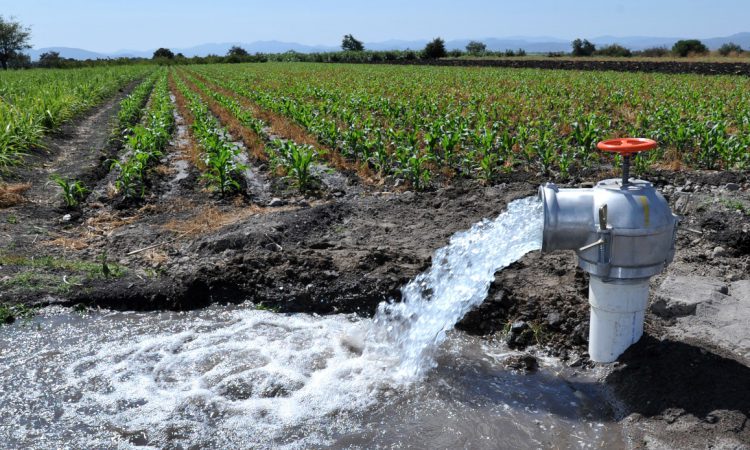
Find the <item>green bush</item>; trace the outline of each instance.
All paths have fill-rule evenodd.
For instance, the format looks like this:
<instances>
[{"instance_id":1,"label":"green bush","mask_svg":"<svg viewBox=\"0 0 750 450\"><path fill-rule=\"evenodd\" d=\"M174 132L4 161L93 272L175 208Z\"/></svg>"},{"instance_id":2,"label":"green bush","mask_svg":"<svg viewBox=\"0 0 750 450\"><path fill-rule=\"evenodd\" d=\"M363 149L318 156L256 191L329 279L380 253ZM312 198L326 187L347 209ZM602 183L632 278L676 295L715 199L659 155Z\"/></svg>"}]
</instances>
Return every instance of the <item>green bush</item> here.
<instances>
[{"instance_id":1,"label":"green bush","mask_svg":"<svg viewBox=\"0 0 750 450\"><path fill-rule=\"evenodd\" d=\"M631 57L632 55L631 50L618 44L610 44L612 45L605 46L595 51L595 55L614 57Z\"/></svg>"},{"instance_id":2,"label":"green bush","mask_svg":"<svg viewBox=\"0 0 750 450\"><path fill-rule=\"evenodd\" d=\"M663 57L668 55L669 51L666 47L661 46L659 47L653 47L647 48L637 53L639 56L650 57Z\"/></svg>"},{"instance_id":3,"label":"green bush","mask_svg":"<svg viewBox=\"0 0 750 450\"><path fill-rule=\"evenodd\" d=\"M686 57L690 54L704 54L708 53L708 49L700 40L694 39L687 40L680 40L676 42L672 48L672 53L678 56L682 57Z\"/></svg>"},{"instance_id":4,"label":"green bush","mask_svg":"<svg viewBox=\"0 0 750 450\"><path fill-rule=\"evenodd\" d=\"M740 54L744 51L739 45L732 42L723 44L718 51L720 55L724 56L728 56L732 53Z\"/></svg>"}]
</instances>

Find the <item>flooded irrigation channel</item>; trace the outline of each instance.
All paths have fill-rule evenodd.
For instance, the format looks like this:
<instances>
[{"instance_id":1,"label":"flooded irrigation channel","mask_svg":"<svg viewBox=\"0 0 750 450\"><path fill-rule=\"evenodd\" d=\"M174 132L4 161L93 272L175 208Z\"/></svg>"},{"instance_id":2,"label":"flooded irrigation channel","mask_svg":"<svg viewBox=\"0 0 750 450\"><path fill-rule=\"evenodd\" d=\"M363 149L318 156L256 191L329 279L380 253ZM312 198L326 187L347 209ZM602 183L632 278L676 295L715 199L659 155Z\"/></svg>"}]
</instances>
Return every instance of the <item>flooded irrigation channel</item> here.
<instances>
[{"instance_id":1,"label":"flooded irrigation channel","mask_svg":"<svg viewBox=\"0 0 750 450\"><path fill-rule=\"evenodd\" d=\"M339 448L405 447L410 448L622 448L622 432L615 423L605 395L593 378L584 378L544 357L539 371L511 370L509 360L519 357L502 344L454 331L454 324L485 299L495 272L541 246L542 208L540 200L532 197L512 202L496 220L484 220L452 236L449 244L433 254L433 266L402 288L402 302L380 304L374 318L340 315L283 314L257 309L251 304L212 307L188 312L89 312L82 314L58 307L46 309L32 321L0 329L0 382L4 390L0 403L0 439L11 447L73 447L236 448L240 447Z\"/></svg>"},{"instance_id":2,"label":"flooded irrigation channel","mask_svg":"<svg viewBox=\"0 0 750 450\"><path fill-rule=\"evenodd\" d=\"M0 383L4 391L0 401L0 438L5 448L125 448L143 446L161 448L280 447L301 448L317 447L506 448L617 448L625 445L598 384L559 366L554 360L542 358L540 370L530 373L508 369L505 360L514 355L502 345L453 331L435 354L437 365L423 378L406 384L394 377L394 362L357 349L356 337L367 331L373 321L344 315L322 317L303 314L288 315L258 310L249 304L234 306L216 306L192 312L91 312L83 314L59 307L46 308L33 320L0 329Z\"/></svg>"}]
</instances>

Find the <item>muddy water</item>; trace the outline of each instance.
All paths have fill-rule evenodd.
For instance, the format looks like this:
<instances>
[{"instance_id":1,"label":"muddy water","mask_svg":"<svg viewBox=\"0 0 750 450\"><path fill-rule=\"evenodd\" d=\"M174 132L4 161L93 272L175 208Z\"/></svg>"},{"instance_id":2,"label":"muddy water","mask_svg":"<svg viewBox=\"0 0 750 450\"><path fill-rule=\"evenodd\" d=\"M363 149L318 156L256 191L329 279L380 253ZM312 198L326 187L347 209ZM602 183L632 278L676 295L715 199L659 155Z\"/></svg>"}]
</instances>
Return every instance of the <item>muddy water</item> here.
<instances>
[{"instance_id":1,"label":"muddy water","mask_svg":"<svg viewBox=\"0 0 750 450\"><path fill-rule=\"evenodd\" d=\"M426 448L618 448L624 445L619 427L612 423L597 384L560 367L552 360L542 360L541 370L528 374L507 369L503 361L512 355L501 345L451 331L435 355L437 366L416 384L394 383L392 363L372 358L352 347L348 337L370 328L373 321L347 316L318 317L304 314L286 315L257 310L247 304L238 306L216 306L198 311L178 313L91 312L84 315L58 307L46 309L32 321L0 328L0 440L6 448L128 448L141 446L176 448L322 447L341 448L405 447Z\"/></svg>"}]
</instances>

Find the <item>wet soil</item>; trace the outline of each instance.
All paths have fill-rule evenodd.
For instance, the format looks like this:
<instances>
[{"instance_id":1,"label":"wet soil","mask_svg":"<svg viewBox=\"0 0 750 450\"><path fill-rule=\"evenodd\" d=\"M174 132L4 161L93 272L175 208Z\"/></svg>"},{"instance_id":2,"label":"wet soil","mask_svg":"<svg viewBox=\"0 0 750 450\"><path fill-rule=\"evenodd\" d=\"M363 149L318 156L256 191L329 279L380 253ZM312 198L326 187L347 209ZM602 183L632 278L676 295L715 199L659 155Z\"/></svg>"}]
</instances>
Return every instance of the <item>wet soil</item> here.
<instances>
[{"instance_id":1,"label":"wet soil","mask_svg":"<svg viewBox=\"0 0 750 450\"><path fill-rule=\"evenodd\" d=\"M178 114L175 140L151 179L147 198L137 203L121 203L112 198L106 161L124 150L110 136L120 94L92 114L66 126L61 133L48 139L47 151L34 156L11 176L32 183L25 203L0 210L0 237L5 244L0 256L0 303L42 305L50 303L129 310L192 309L218 302L252 301L277 311L348 312L371 315L380 301L400 299L400 287L430 265L433 251L447 244L450 235L484 218L495 218L511 200L533 195L544 178L521 173L508 174L491 186L460 179L423 193L389 185L362 185L352 176L331 175L337 186L311 195L280 187L274 182L257 183L253 195L222 198L205 190L190 159L192 148L185 119ZM622 420L629 425L633 447L662 448L699 448L710 446L750 447L750 395L748 362L700 341L676 341L666 335L674 320L648 312L645 337L621 357L604 380L623 402ZM564 252L542 255L535 251L497 274L487 300L458 325L467 332L505 341L514 349L537 348L583 370L594 365L586 355L588 332L587 275L577 268L574 254ZM747 173L655 171L645 176L663 192L676 212L683 215L683 228L678 235L676 259L666 273L694 274L724 280L748 279L750 263L750 180ZM47 181L49 172L84 180L93 191L81 208L67 211ZM570 185L588 186L603 174L587 174ZM664 276L652 280L656 286Z\"/></svg>"}]
</instances>

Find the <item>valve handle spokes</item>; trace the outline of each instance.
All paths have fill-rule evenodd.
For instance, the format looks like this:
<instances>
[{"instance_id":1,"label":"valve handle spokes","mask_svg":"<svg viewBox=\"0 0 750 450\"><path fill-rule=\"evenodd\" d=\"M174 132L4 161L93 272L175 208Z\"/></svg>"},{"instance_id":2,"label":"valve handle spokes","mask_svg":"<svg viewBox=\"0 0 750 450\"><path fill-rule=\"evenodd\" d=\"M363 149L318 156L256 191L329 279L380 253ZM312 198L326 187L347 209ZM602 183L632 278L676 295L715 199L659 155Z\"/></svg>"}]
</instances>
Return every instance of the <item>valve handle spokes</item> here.
<instances>
[{"instance_id":1,"label":"valve handle spokes","mask_svg":"<svg viewBox=\"0 0 750 450\"><path fill-rule=\"evenodd\" d=\"M651 150L658 146L657 142L653 140L645 138L619 138L599 142L596 147L602 151L619 153L622 157L622 186L629 185L630 157L639 152Z\"/></svg>"},{"instance_id":2,"label":"valve handle spokes","mask_svg":"<svg viewBox=\"0 0 750 450\"><path fill-rule=\"evenodd\" d=\"M616 152L624 155L628 155L643 151L647 151L656 148L658 144L654 140L643 138L619 138L599 142L596 147L600 150L610 152Z\"/></svg>"}]
</instances>

